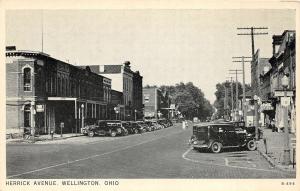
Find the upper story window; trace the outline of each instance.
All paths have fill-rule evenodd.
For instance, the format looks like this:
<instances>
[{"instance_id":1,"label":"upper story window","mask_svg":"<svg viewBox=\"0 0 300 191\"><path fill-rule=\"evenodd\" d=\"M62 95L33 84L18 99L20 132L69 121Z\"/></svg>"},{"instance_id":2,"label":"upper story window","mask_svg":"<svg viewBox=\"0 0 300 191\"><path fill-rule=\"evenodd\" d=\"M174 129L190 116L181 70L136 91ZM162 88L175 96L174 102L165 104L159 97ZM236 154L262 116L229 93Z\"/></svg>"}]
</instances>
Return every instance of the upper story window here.
<instances>
[{"instance_id":1,"label":"upper story window","mask_svg":"<svg viewBox=\"0 0 300 191\"><path fill-rule=\"evenodd\" d=\"M24 91L31 91L32 89L32 85L31 72L31 68L27 67L28 68L24 68L24 74L23 79Z\"/></svg>"}]
</instances>

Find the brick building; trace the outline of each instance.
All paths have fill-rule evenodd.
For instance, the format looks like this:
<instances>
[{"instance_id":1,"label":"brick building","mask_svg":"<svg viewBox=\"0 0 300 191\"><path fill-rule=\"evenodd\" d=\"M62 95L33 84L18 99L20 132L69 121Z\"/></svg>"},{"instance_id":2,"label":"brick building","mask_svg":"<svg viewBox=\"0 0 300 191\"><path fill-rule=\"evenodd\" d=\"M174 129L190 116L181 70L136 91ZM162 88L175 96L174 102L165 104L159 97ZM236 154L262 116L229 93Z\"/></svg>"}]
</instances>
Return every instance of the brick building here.
<instances>
[{"instance_id":1,"label":"brick building","mask_svg":"<svg viewBox=\"0 0 300 191\"><path fill-rule=\"evenodd\" d=\"M143 93L144 113L144 117L147 118L154 118L167 117L167 115L163 110L163 108L169 107L164 104L164 97L160 89L156 87L150 87L148 88L143 88ZM163 115L164 114L166 115Z\"/></svg>"},{"instance_id":2,"label":"brick building","mask_svg":"<svg viewBox=\"0 0 300 191\"><path fill-rule=\"evenodd\" d=\"M112 79L112 89L123 93L124 112L122 109L120 112L121 120L134 120L135 110L136 110L139 117L142 116L141 113L143 107L141 103L142 97L142 77L139 72L135 72L131 70L130 62L126 61L123 65L103 65L91 66L95 72L104 76L108 78Z\"/></svg>"},{"instance_id":3,"label":"brick building","mask_svg":"<svg viewBox=\"0 0 300 191\"><path fill-rule=\"evenodd\" d=\"M288 108L289 126L291 127L291 131L295 131L296 127L296 106L295 102L296 98L296 73L295 66L296 68L295 39L296 35L294 30L286 30L280 35L273 35L273 55L269 60L272 67L270 73L270 90L271 88L270 100L275 108L275 125L280 128L284 127L283 126L283 113L284 109L280 102L280 97L275 97L275 90L283 90L282 83L281 85L281 80L284 75L287 75L289 79L289 85L287 89L293 92L293 95L290 100L290 105Z\"/></svg>"},{"instance_id":4,"label":"brick building","mask_svg":"<svg viewBox=\"0 0 300 191\"><path fill-rule=\"evenodd\" d=\"M136 119L143 119L143 107L144 109L143 102L143 78L140 74L139 71L137 71L133 73L133 96L132 103L133 107L136 117Z\"/></svg>"},{"instance_id":5,"label":"brick building","mask_svg":"<svg viewBox=\"0 0 300 191\"><path fill-rule=\"evenodd\" d=\"M6 120L7 124L6 131L7 134L23 134L24 129L35 130L35 134L46 134L52 131L59 132L60 123L63 122L64 126L63 132L79 132L80 126L83 118L86 121L93 119L101 119L106 118L106 114L107 101L104 101L103 87L105 83L103 76L93 73L89 67L84 68L80 68L69 64L51 57L45 53L32 51L6 50Z\"/></svg>"},{"instance_id":6,"label":"brick building","mask_svg":"<svg viewBox=\"0 0 300 191\"><path fill-rule=\"evenodd\" d=\"M260 97L261 97L261 93L260 84L261 84L260 77L264 72L266 69L267 68L271 68L271 66L269 62L269 58L261 58L260 55L260 49L258 49L255 54L254 57L254 61L251 62L251 80L252 94L253 96L256 95Z\"/></svg>"}]
</instances>

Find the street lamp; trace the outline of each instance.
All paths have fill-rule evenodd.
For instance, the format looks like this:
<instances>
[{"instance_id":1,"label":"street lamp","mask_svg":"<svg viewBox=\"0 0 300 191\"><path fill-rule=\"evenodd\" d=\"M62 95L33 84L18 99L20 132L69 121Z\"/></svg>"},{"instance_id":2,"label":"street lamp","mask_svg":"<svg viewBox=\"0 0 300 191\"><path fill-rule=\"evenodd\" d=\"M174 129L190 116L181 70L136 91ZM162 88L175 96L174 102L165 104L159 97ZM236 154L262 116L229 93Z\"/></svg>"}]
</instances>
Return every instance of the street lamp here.
<instances>
[{"instance_id":1,"label":"street lamp","mask_svg":"<svg viewBox=\"0 0 300 191\"><path fill-rule=\"evenodd\" d=\"M136 114L137 116L137 110L136 109L134 110L135 114L135 122L136 120L136 116L137 118Z\"/></svg>"},{"instance_id":2,"label":"street lamp","mask_svg":"<svg viewBox=\"0 0 300 191\"><path fill-rule=\"evenodd\" d=\"M289 141L289 137L288 120L288 108L287 106L288 104L283 104L283 102L281 99L281 105L283 105L284 113L283 111L284 125L284 143L285 141L284 147L283 164L284 165L289 165L290 163L290 154ZM289 101L287 97L287 90L289 83L289 78L286 76L288 75L284 75L281 80L281 82L284 92L284 101L288 100L288 102L289 104Z\"/></svg>"},{"instance_id":3,"label":"street lamp","mask_svg":"<svg viewBox=\"0 0 300 191\"><path fill-rule=\"evenodd\" d=\"M81 108L82 112L81 110L82 114L82 128L84 128L84 104L81 104Z\"/></svg>"}]
</instances>

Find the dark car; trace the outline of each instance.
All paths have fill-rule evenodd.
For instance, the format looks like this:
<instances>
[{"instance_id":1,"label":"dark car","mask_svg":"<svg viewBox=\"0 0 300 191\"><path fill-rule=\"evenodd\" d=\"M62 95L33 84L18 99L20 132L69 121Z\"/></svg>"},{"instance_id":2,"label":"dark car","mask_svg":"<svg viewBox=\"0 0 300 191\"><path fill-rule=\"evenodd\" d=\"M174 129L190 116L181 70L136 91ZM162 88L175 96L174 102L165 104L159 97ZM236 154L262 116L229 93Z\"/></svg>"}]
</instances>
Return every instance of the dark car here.
<instances>
[{"instance_id":1,"label":"dark car","mask_svg":"<svg viewBox=\"0 0 300 191\"><path fill-rule=\"evenodd\" d=\"M173 124L171 120L170 119L166 119L167 123L167 124L169 127L173 126Z\"/></svg>"},{"instance_id":2,"label":"dark car","mask_svg":"<svg viewBox=\"0 0 300 191\"><path fill-rule=\"evenodd\" d=\"M117 120L98 120L94 126L90 127L87 131L89 136L92 137L95 135L111 136L114 137L118 135L123 135L123 136L128 134L128 131L122 126L122 122Z\"/></svg>"},{"instance_id":3,"label":"dark car","mask_svg":"<svg viewBox=\"0 0 300 191\"><path fill-rule=\"evenodd\" d=\"M155 130L155 126L153 125L151 121L145 121L146 129L146 131L154 131Z\"/></svg>"},{"instance_id":4,"label":"dark car","mask_svg":"<svg viewBox=\"0 0 300 191\"><path fill-rule=\"evenodd\" d=\"M126 129L127 129L128 133L131 134L135 134L139 133L139 131L137 127L134 122L130 122L126 121L127 122L122 122L122 126Z\"/></svg>"},{"instance_id":5,"label":"dark car","mask_svg":"<svg viewBox=\"0 0 300 191\"><path fill-rule=\"evenodd\" d=\"M201 149L210 149L214 153L219 153L224 148L241 147L245 147L250 151L256 150L256 145L255 134L249 133L241 127L232 123L211 123L209 124L197 124L193 126L193 135L190 142L194 149L200 150Z\"/></svg>"},{"instance_id":6,"label":"dark car","mask_svg":"<svg viewBox=\"0 0 300 191\"><path fill-rule=\"evenodd\" d=\"M93 127L93 125L94 127L96 123L96 119L86 119L84 122L84 128L83 126L80 130L82 134L87 135L88 133L88 129Z\"/></svg>"},{"instance_id":7,"label":"dark car","mask_svg":"<svg viewBox=\"0 0 300 191\"><path fill-rule=\"evenodd\" d=\"M146 128L147 130L147 125L142 121L134 121L136 122L132 122L132 124L138 131L138 133L143 133L147 131Z\"/></svg>"},{"instance_id":8,"label":"dark car","mask_svg":"<svg viewBox=\"0 0 300 191\"><path fill-rule=\"evenodd\" d=\"M158 122L157 123L163 126L163 128L166 128L170 126L167 120L165 119L160 119L156 121Z\"/></svg>"}]
</instances>

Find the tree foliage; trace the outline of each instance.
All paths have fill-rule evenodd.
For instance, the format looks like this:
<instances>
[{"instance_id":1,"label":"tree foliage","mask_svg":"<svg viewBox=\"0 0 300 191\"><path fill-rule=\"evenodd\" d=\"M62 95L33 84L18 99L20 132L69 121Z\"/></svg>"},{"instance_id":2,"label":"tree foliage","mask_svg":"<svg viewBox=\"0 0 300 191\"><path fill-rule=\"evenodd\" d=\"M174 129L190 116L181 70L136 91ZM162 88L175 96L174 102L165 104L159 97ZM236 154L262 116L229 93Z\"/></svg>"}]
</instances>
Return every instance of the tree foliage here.
<instances>
[{"instance_id":1,"label":"tree foliage","mask_svg":"<svg viewBox=\"0 0 300 191\"><path fill-rule=\"evenodd\" d=\"M160 89L163 93L164 95L168 95L171 99L171 102L175 104L177 108L186 118L191 119L194 117L198 117L198 118L203 120L211 116L213 112L213 108L209 101L204 97L204 93L198 87L194 86L192 82L189 82L185 84L182 81L174 86L161 86Z\"/></svg>"},{"instance_id":2,"label":"tree foliage","mask_svg":"<svg viewBox=\"0 0 300 191\"><path fill-rule=\"evenodd\" d=\"M216 117L220 118L226 114L225 111L224 102L225 104L224 98L225 100L225 86L227 89L227 111L230 111L232 106L232 94L233 96L233 106L235 109L236 99L236 83L231 84L231 82L227 81L225 82L219 83L216 85L216 89L217 89L215 93L216 99L214 103L214 106L217 110ZM238 83L238 96L242 96L243 91L242 84L240 83ZM251 89L250 85L246 84L245 87L245 91L247 92L251 90ZM231 92L231 85L233 85L233 95Z\"/></svg>"}]
</instances>

